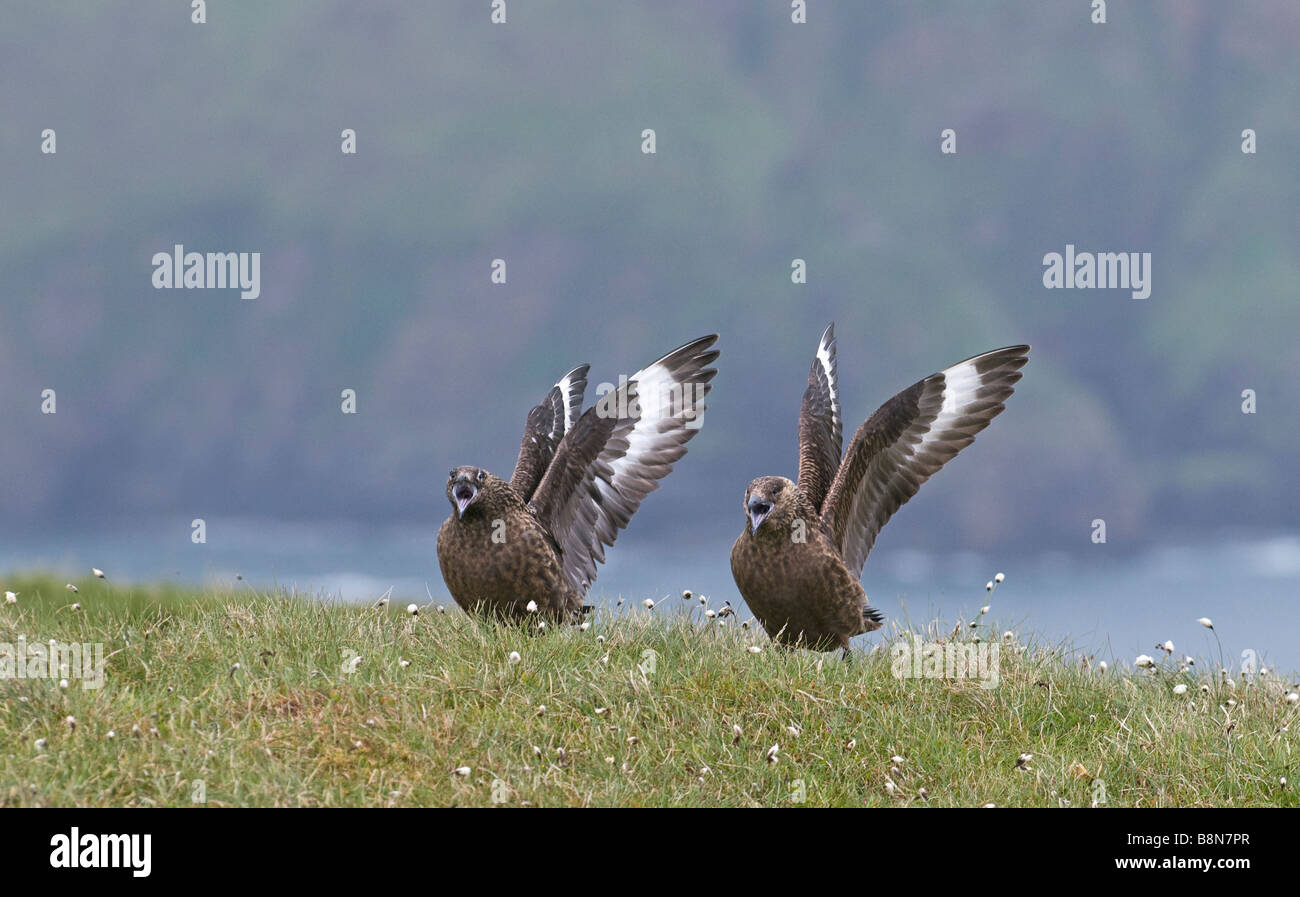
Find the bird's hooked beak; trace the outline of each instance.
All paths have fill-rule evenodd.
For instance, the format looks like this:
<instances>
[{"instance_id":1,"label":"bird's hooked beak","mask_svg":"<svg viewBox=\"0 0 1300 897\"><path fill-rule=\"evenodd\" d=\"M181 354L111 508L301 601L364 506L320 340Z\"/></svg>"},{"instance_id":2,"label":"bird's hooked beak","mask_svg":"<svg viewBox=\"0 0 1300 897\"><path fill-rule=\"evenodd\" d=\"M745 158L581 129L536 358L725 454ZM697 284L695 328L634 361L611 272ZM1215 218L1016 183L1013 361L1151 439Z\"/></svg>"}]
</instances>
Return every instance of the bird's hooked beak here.
<instances>
[{"instance_id":1,"label":"bird's hooked beak","mask_svg":"<svg viewBox=\"0 0 1300 897\"><path fill-rule=\"evenodd\" d=\"M466 509L477 497L478 489L468 478L460 477L456 481L452 491L458 514L458 519L462 518Z\"/></svg>"},{"instance_id":2,"label":"bird's hooked beak","mask_svg":"<svg viewBox=\"0 0 1300 897\"><path fill-rule=\"evenodd\" d=\"M749 500L747 507L748 515L752 523L752 528L755 534L763 521L770 514L773 509L773 504L760 496L756 495Z\"/></svg>"}]
</instances>

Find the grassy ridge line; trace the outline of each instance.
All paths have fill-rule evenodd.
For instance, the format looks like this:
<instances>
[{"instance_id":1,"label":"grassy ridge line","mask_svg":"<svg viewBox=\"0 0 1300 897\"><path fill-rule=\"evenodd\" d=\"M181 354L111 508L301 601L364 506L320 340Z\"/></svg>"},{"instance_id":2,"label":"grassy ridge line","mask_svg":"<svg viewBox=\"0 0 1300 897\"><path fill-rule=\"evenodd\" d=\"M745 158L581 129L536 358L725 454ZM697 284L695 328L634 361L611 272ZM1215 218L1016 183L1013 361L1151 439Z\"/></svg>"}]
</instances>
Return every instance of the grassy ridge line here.
<instances>
[{"instance_id":1,"label":"grassy ridge line","mask_svg":"<svg viewBox=\"0 0 1300 897\"><path fill-rule=\"evenodd\" d=\"M91 579L74 596L53 579L27 578L3 586L20 593L17 605L0 606L0 641L102 642L109 660L103 689L61 688L57 680L0 680L0 805L192 805L200 780L206 805L796 805L908 805L1089 806L1103 781L1108 805L1297 805L1293 728L1300 713L1283 682L1227 683L1164 670L1154 675L1090 671L1059 650L1014 645L1002 651L999 687L985 690L974 680L898 680L885 651L857 656L852 664L805 652L779 652L758 632L687 617L679 600L619 615L599 615L589 630L527 631L445 614L327 604L292 595L116 586ZM1176 681L1189 685L1185 697L1172 694Z\"/></svg>"}]
</instances>

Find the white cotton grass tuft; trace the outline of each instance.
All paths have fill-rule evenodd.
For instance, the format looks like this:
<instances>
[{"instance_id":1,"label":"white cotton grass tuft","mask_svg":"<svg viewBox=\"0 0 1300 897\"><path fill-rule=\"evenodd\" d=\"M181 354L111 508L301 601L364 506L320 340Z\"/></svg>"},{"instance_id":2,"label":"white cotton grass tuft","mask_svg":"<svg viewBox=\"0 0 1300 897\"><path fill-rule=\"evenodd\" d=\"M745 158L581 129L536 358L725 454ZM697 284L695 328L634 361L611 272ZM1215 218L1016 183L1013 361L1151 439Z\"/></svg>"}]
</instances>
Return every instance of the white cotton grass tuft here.
<instances>
[{"instance_id":1,"label":"white cotton grass tuft","mask_svg":"<svg viewBox=\"0 0 1300 897\"><path fill-rule=\"evenodd\" d=\"M78 588L72 583L68 583L64 586L66 590L75 594L79 592Z\"/></svg>"},{"instance_id":2,"label":"white cotton grass tuft","mask_svg":"<svg viewBox=\"0 0 1300 897\"><path fill-rule=\"evenodd\" d=\"M538 606L535 600L530 600L525 607L525 610L529 613L536 613L538 610Z\"/></svg>"},{"instance_id":3,"label":"white cotton grass tuft","mask_svg":"<svg viewBox=\"0 0 1300 897\"><path fill-rule=\"evenodd\" d=\"M1107 662L1103 660L1099 663L1098 667L1100 672L1104 673L1108 671L1109 666Z\"/></svg>"},{"instance_id":4,"label":"white cotton grass tuft","mask_svg":"<svg viewBox=\"0 0 1300 897\"><path fill-rule=\"evenodd\" d=\"M689 589L684 589L681 596L684 601L689 601L692 599L693 595L692 591Z\"/></svg>"},{"instance_id":5,"label":"white cotton grass tuft","mask_svg":"<svg viewBox=\"0 0 1300 897\"><path fill-rule=\"evenodd\" d=\"M406 608L407 613L411 616L418 616L419 612L419 608L417 604L411 603Z\"/></svg>"},{"instance_id":6,"label":"white cotton grass tuft","mask_svg":"<svg viewBox=\"0 0 1300 897\"><path fill-rule=\"evenodd\" d=\"M17 604L18 593L11 591L5 591L5 604Z\"/></svg>"},{"instance_id":7,"label":"white cotton grass tuft","mask_svg":"<svg viewBox=\"0 0 1300 897\"><path fill-rule=\"evenodd\" d=\"M1207 617L1201 617L1195 621L1204 627L1212 630L1214 627L1211 619Z\"/></svg>"},{"instance_id":8,"label":"white cotton grass tuft","mask_svg":"<svg viewBox=\"0 0 1300 897\"><path fill-rule=\"evenodd\" d=\"M457 777L467 777L472 772L471 767L467 766L462 766L454 769L453 772Z\"/></svg>"},{"instance_id":9,"label":"white cotton grass tuft","mask_svg":"<svg viewBox=\"0 0 1300 897\"><path fill-rule=\"evenodd\" d=\"M1285 700L1290 704L1295 704L1300 703L1300 693L1292 692L1287 694Z\"/></svg>"},{"instance_id":10,"label":"white cotton grass tuft","mask_svg":"<svg viewBox=\"0 0 1300 897\"><path fill-rule=\"evenodd\" d=\"M105 578L105 574L101 569L97 568L92 568L92 573L96 578L103 579Z\"/></svg>"},{"instance_id":11,"label":"white cotton grass tuft","mask_svg":"<svg viewBox=\"0 0 1300 897\"><path fill-rule=\"evenodd\" d=\"M755 645L751 645L747 647L747 651L752 654L759 654L762 650L761 646Z\"/></svg>"},{"instance_id":12,"label":"white cotton grass tuft","mask_svg":"<svg viewBox=\"0 0 1300 897\"><path fill-rule=\"evenodd\" d=\"M766 751L766 762L769 764L775 764L779 759L780 744L774 744Z\"/></svg>"},{"instance_id":13,"label":"white cotton grass tuft","mask_svg":"<svg viewBox=\"0 0 1300 897\"><path fill-rule=\"evenodd\" d=\"M996 584L1001 584L1005 579L1005 573L1000 572L995 575L994 580Z\"/></svg>"},{"instance_id":14,"label":"white cotton grass tuft","mask_svg":"<svg viewBox=\"0 0 1300 897\"><path fill-rule=\"evenodd\" d=\"M1166 641L1156 645L1157 649L1162 650L1168 655L1172 655L1175 649L1174 643L1170 640L1166 640Z\"/></svg>"},{"instance_id":15,"label":"white cotton grass tuft","mask_svg":"<svg viewBox=\"0 0 1300 897\"><path fill-rule=\"evenodd\" d=\"M511 651L508 657L508 662L512 665L516 665L520 663L522 658L519 652L515 651Z\"/></svg>"},{"instance_id":16,"label":"white cotton grass tuft","mask_svg":"<svg viewBox=\"0 0 1300 897\"><path fill-rule=\"evenodd\" d=\"M1179 696L1187 694L1188 689L1187 685L1183 683L1179 683L1173 687L1173 694Z\"/></svg>"},{"instance_id":17,"label":"white cotton grass tuft","mask_svg":"<svg viewBox=\"0 0 1300 897\"><path fill-rule=\"evenodd\" d=\"M995 586L995 584L991 580L986 583L986 588L985 586L987 592L992 592Z\"/></svg>"},{"instance_id":18,"label":"white cotton grass tuft","mask_svg":"<svg viewBox=\"0 0 1300 897\"><path fill-rule=\"evenodd\" d=\"M647 598L642 603L645 608L649 610L653 610L655 606L655 602L653 599Z\"/></svg>"},{"instance_id":19,"label":"white cotton grass tuft","mask_svg":"<svg viewBox=\"0 0 1300 897\"><path fill-rule=\"evenodd\" d=\"M1134 661L1135 666L1146 669L1154 667L1154 661L1152 657L1145 654L1140 654Z\"/></svg>"}]
</instances>

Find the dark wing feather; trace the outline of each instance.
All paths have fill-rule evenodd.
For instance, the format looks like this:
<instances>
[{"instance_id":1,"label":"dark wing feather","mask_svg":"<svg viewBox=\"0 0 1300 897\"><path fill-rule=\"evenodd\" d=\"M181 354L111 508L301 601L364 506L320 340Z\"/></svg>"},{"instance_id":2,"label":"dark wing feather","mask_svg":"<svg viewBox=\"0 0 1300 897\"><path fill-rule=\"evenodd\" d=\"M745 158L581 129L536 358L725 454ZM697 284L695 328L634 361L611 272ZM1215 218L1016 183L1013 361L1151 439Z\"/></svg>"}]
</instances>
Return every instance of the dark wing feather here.
<instances>
[{"instance_id":1,"label":"dark wing feather","mask_svg":"<svg viewBox=\"0 0 1300 897\"><path fill-rule=\"evenodd\" d=\"M821 515L848 568L859 575L877 536L892 514L916 493L921 484L948 462L1000 413L1021 376L1020 369L1027 361L1028 345L1000 349L974 357L916 383L882 405L854 434Z\"/></svg>"},{"instance_id":2,"label":"dark wing feather","mask_svg":"<svg viewBox=\"0 0 1300 897\"><path fill-rule=\"evenodd\" d=\"M798 429L799 441L798 485L811 501L812 506L820 510L840 463L842 448L842 424L836 366L836 345L832 323L823 333L809 374L808 385L803 397Z\"/></svg>"},{"instance_id":3,"label":"dark wing feather","mask_svg":"<svg viewBox=\"0 0 1300 897\"><path fill-rule=\"evenodd\" d=\"M698 432L705 407L703 400L717 371L708 367L718 356L715 334L696 340L672 352L633 375L626 384L598 399L597 404L585 412L559 446L555 459L536 492L533 505L539 520L549 529L560 548L563 571L574 588L584 594L596 576L596 563L604 561L604 546L612 545L646 496L686 452L686 443Z\"/></svg>"},{"instance_id":4,"label":"dark wing feather","mask_svg":"<svg viewBox=\"0 0 1300 897\"><path fill-rule=\"evenodd\" d=\"M584 364L565 374L551 389L541 403L529 411L516 465L510 481L513 488L526 500L530 498L545 474L563 437L577 422L584 396L589 365Z\"/></svg>"}]
</instances>

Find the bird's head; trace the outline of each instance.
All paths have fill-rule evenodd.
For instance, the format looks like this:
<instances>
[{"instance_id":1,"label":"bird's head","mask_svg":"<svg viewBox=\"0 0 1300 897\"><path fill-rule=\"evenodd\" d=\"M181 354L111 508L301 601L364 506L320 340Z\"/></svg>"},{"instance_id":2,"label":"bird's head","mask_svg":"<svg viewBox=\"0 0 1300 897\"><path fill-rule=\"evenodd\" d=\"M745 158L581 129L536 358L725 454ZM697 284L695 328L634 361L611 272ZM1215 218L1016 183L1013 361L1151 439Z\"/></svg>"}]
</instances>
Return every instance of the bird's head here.
<instances>
[{"instance_id":1,"label":"bird's head","mask_svg":"<svg viewBox=\"0 0 1300 897\"><path fill-rule=\"evenodd\" d=\"M492 491L500 481L485 470L471 466L461 466L450 470L446 486L446 495L459 519L464 519L465 515L478 507L484 495Z\"/></svg>"},{"instance_id":2,"label":"bird's head","mask_svg":"<svg viewBox=\"0 0 1300 897\"><path fill-rule=\"evenodd\" d=\"M793 516L795 504L795 484L783 477L767 476L754 479L746 489L744 500L744 509L748 519L748 531L752 534L756 534L766 521L769 531L778 527L784 528Z\"/></svg>"}]
</instances>

